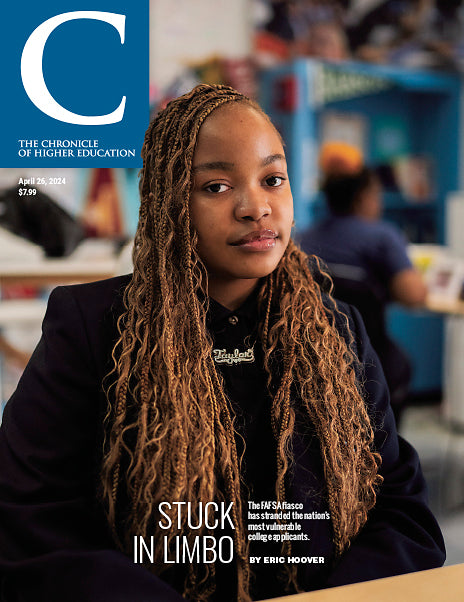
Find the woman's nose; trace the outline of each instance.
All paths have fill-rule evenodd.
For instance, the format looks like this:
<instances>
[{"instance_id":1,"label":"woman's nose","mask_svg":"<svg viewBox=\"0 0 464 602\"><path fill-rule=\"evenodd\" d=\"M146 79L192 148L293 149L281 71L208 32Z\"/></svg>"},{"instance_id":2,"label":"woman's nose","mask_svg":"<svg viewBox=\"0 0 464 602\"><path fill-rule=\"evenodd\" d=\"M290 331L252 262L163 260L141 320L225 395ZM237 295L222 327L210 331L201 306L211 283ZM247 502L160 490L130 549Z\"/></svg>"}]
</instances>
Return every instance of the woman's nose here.
<instances>
[{"instance_id":1,"label":"woman's nose","mask_svg":"<svg viewBox=\"0 0 464 602\"><path fill-rule=\"evenodd\" d=\"M258 221L264 217L270 215L272 212L267 196L266 191L249 188L240 196L235 209L235 214L237 219L241 220Z\"/></svg>"}]
</instances>

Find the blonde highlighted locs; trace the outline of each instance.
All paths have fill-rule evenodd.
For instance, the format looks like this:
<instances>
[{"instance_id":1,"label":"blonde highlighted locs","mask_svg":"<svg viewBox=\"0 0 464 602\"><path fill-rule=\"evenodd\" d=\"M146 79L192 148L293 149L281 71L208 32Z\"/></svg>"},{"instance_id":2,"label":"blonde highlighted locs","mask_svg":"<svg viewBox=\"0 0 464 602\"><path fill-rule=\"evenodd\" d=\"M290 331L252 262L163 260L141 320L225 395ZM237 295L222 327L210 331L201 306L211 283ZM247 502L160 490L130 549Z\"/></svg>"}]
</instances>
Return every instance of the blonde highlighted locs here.
<instances>
[{"instance_id":1,"label":"blonde highlighted locs","mask_svg":"<svg viewBox=\"0 0 464 602\"><path fill-rule=\"evenodd\" d=\"M239 460L237 454L233 414L212 358L212 341L206 326L207 299L206 292L207 272L196 250L196 235L190 223L189 207L193 155L200 127L210 113L225 103L244 102L261 111L256 104L229 87L202 85L168 104L151 123L145 135L140 185L141 206L134 246L134 273L124 293L125 310L118 320L119 338L113 350L113 368L107 379L108 412L105 422L105 448L101 474L102 497L115 540L122 549L131 554L133 537L155 535L160 502L189 502L194 522L200 522L200 502L233 502L232 510L237 600L250 601L250 571ZM266 278L259 295L261 314L260 336L265 352L265 365L271 385L271 366L274 356L283 354L283 373L272 404L272 421L277 451L276 499L284 502L291 458L291 441L295 425L295 408L291 400L294 390L319 437L336 551L339 555L358 532L375 502L375 490L381 479L378 474L379 456L373 450L373 431L355 377L352 354L336 329L308 266L307 257L291 240L276 270ZM207 601L215 590L215 564L187 564L181 574L183 595L198 601ZM187 514L182 512L180 529L176 523L156 539L151 570L160 575L164 569L164 545L170 551L178 534L186 537L191 548L195 537L210 534L206 526L198 530L187 529ZM297 588L296 571L288 570L288 580ZM284 543L283 552L290 554L290 543Z\"/></svg>"}]
</instances>

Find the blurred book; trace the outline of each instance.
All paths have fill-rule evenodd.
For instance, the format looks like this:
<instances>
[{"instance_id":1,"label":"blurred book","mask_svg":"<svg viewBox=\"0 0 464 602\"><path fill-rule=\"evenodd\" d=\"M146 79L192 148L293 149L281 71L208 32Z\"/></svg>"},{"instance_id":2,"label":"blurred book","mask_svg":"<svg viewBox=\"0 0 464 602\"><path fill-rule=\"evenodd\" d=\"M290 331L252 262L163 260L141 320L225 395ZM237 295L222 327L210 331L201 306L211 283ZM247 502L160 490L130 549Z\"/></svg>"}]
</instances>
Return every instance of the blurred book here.
<instances>
[{"instance_id":1,"label":"blurred book","mask_svg":"<svg viewBox=\"0 0 464 602\"><path fill-rule=\"evenodd\" d=\"M434 168L432 160L428 157L416 155L406 155L395 160L392 165L395 182L399 190L406 200L413 202L426 202L432 200L435 194Z\"/></svg>"},{"instance_id":2,"label":"blurred book","mask_svg":"<svg viewBox=\"0 0 464 602\"><path fill-rule=\"evenodd\" d=\"M437 245L410 245L408 248L409 255L414 265L422 274L426 283L428 291L427 303L429 306L447 308L451 311L455 307L457 303L464 301L464 259L454 256L450 251L449 247Z\"/></svg>"},{"instance_id":3,"label":"blurred book","mask_svg":"<svg viewBox=\"0 0 464 602\"><path fill-rule=\"evenodd\" d=\"M322 115L321 132L321 147L323 143L335 141L347 143L357 148L365 155L367 144L367 135L368 125L365 117L358 113L347 113L336 111L327 111Z\"/></svg>"}]
</instances>

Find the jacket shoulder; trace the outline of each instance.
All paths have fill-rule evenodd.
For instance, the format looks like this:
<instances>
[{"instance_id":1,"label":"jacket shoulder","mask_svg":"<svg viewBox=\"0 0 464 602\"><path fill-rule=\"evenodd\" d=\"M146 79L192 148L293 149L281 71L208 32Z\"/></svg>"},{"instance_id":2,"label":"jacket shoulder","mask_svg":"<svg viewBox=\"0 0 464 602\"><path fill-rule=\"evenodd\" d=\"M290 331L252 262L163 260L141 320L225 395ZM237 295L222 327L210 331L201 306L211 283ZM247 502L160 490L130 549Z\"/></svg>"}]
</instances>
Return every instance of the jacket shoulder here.
<instances>
[{"instance_id":1,"label":"jacket shoulder","mask_svg":"<svg viewBox=\"0 0 464 602\"><path fill-rule=\"evenodd\" d=\"M106 374L111 363L111 351L119 336L117 326L118 319L124 311L124 292L131 279L131 275L126 275L89 283L55 287L50 296L47 312L44 322L44 327L57 324L71 336L77 340L83 341L93 357L97 370L100 375Z\"/></svg>"},{"instance_id":2,"label":"jacket shoulder","mask_svg":"<svg viewBox=\"0 0 464 602\"><path fill-rule=\"evenodd\" d=\"M65 291L73 297L80 309L83 315L90 319L98 319L109 312L113 314L120 314L123 309L123 298L124 292L131 279L131 274L119 276L89 283L61 286L54 290L52 294L56 296L61 291Z\"/></svg>"},{"instance_id":3,"label":"jacket shoulder","mask_svg":"<svg viewBox=\"0 0 464 602\"><path fill-rule=\"evenodd\" d=\"M121 296L132 277L131 273L126 275L118 276L98 281L80 284L67 285L63 287L69 290L72 295L79 299L88 297L89 298L101 298L109 301L117 296Z\"/></svg>"}]
</instances>

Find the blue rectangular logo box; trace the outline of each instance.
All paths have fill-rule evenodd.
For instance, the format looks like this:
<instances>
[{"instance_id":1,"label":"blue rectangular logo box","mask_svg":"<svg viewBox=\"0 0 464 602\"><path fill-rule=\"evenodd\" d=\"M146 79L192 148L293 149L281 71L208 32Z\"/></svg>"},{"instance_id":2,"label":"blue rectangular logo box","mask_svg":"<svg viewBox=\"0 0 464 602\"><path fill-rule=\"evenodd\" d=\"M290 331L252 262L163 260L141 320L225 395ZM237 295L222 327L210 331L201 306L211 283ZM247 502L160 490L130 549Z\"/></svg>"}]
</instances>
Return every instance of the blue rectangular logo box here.
<instances>
[{"instance_id":1,"label":"blue rectangular logo box","mask_svg":"<svg viewBox=\"0 0 464 602\"><path fill-rule=\"evenodd\" d=\"M44 3L32 3L8 2L3 9L3 34L0 40L2 93L0 97L0 167L141 167L140 152L149 118L149 1L93 1L91 11L88 3L75 0L57 0Z\"/></svg>"}]
</instances>

